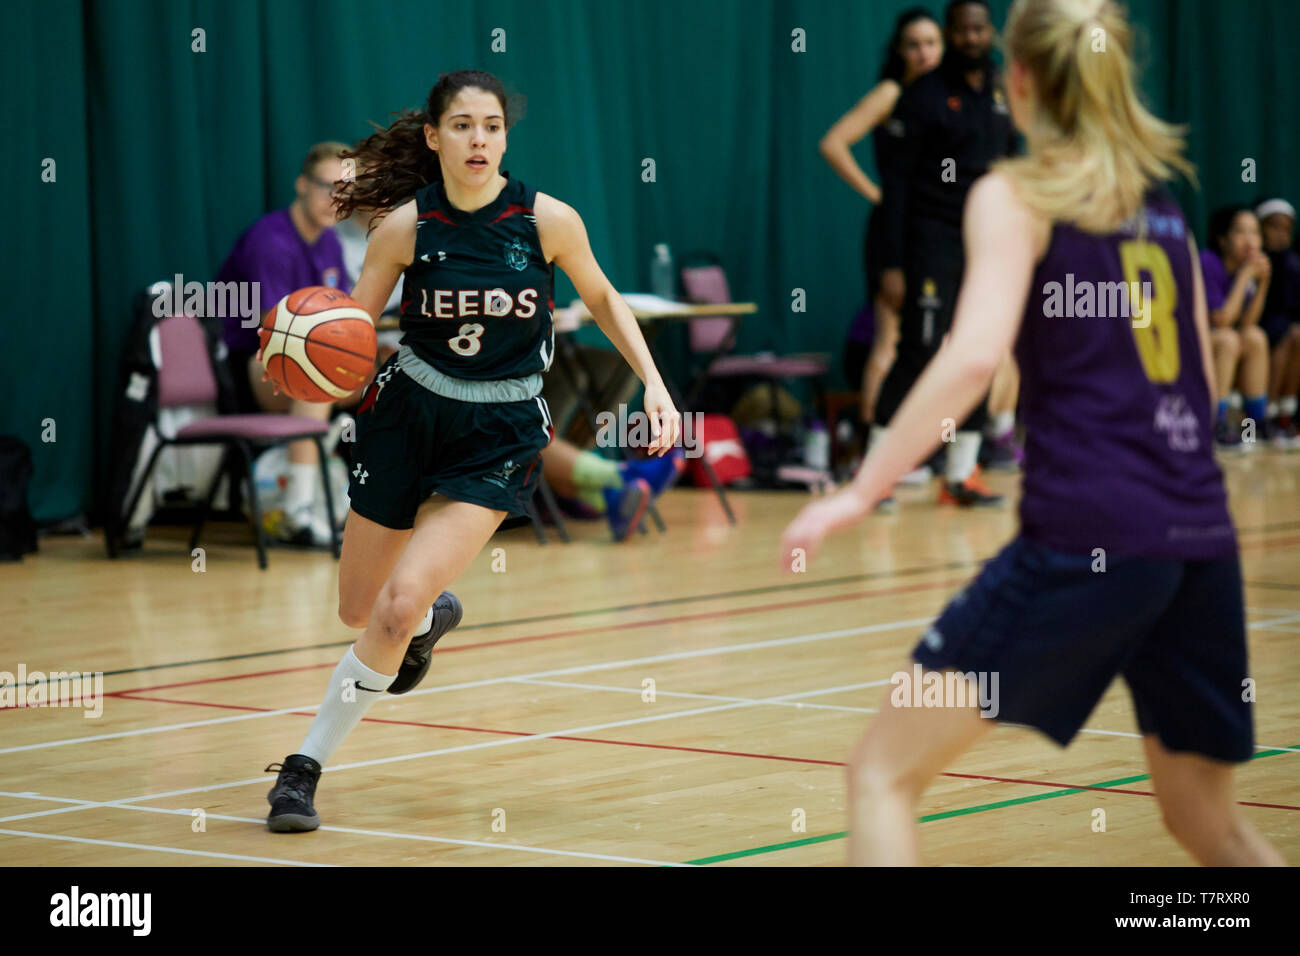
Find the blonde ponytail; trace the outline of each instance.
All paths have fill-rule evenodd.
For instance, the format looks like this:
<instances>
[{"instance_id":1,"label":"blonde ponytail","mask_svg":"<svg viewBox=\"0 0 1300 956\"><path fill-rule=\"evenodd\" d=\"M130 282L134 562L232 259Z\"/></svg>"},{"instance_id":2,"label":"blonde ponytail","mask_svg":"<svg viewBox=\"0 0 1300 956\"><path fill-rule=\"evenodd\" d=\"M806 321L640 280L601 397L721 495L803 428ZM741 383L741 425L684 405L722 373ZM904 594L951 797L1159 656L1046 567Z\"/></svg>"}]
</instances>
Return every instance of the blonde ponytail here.
<instances>
[{"instance_id":1,"label":"blonde ponytail","mask_svg":"<svg viewBox=\"0 0 1300 956\"><path fill-rule=\"evenodd\" d=\"M1008 56L1025 67L1033 79L1036 94L1027 136L1030 155L998 162L1028 206L1055 221L1069 221L1089 232L1113 231L1136 214L1149 187L1181 172L1194 181L1195 169L1184 157L1185 129L1164 122L1146 110L1137 97L1133 75L1131 30L1120 8L1110 0L1015 0L1008 17L1004 41Z\"/></svg>"}]
</instances>

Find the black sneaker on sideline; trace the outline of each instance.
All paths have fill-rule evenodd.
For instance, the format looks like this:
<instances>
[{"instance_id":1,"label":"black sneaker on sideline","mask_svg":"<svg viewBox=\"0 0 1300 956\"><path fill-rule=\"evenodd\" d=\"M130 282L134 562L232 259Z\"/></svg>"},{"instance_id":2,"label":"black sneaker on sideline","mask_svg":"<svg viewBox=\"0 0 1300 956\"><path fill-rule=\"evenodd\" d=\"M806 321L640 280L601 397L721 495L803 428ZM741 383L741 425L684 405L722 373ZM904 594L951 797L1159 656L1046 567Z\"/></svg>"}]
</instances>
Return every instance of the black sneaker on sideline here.
<instances>
[{"instance_id":1,"label":"black sneaker on sideline","mask_svg":"<svg viewBox=\"0 0 1300 956\"><path fill-rule=\"evenodd\" d=\"M267 827L273 832L301 832L314 830L320 826L321 821L313 806L314 792L322 770L321 765L311 758L301 754L294 754L285 758L283 764L271 764L266 768L266 772L279 771L276 783L268 794L271 810L267 820Z\"/></svg>"},{"instance_id":2,"label":"black sneaker on sideline","mask_svg":"<svg viewBox=\"0 0 1300 956\"><path fill-rule=\"evenodd\" d=\"M425 676L430 666L433 647L441 637L456 627L462 619L463 607L455 595L448 591L443 591L433 605L433 619L430 629L423 634L413 636L397 675L387 692L391 694L403 694L414 688Z\"/></svg>"}]
</instances>

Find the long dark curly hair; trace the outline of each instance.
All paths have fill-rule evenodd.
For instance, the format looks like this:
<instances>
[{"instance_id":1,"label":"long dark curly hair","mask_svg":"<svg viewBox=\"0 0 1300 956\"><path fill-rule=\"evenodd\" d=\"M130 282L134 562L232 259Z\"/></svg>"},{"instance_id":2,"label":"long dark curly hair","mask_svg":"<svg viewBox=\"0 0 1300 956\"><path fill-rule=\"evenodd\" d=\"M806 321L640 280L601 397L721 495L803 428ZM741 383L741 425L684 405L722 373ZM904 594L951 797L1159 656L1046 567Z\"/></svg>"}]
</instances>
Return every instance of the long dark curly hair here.
<instances>
[{"instance_id":1,"label":"long dark curly hair","mask_svg":"<svg viewBox=\"0 0 1300 956\"><path fill-rule=\"evenodd\" d=\"M419 189L443 177L438 153L428 148L423 128L426 123L436 127L454 97L463 89L473 87L495 95L501 105L507 130L517 121L523 110L523 97L508 95L502 82L492 74L474 70L459 70L441 75L430 91L423 109L402 109L387 129L372 121L375 132L363 140L354 148L341 153L341 158L355 160L355 180L341 183L335 194L334 202L339 220L348 217L356 209L377 210L369 228L373 229L388 211L413 197Z\"/></svg>"}]
</instances>

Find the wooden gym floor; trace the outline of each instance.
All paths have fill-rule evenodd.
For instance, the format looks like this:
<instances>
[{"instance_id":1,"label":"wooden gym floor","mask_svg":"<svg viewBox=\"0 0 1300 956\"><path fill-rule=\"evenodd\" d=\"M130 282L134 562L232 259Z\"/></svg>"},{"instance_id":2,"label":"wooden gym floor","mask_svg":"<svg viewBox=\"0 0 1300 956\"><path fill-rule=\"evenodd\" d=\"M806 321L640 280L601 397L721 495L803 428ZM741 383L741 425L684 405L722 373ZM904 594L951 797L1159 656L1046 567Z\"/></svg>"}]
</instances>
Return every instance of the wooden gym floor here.
<instances>
[{"instance_id":1,"label":"wooden gym floor","mask_svg":"<svg viewBox=\"0 0 1300 956\"><path fill-rule=\"evenodd\" d=\"M660 501L668 529L616 547L603 524L573 524L574 544L539 547L528 527L500 533L454 588L467 607L463 625L439 644L430 676L413 694L381 700L336 755L317 791L324 828L311 834L273 835L263 827L272 775L261 770L298 748L329 675L353 633L336 620L336 564L326 553L274 550L269 571L258 572L246 528L213 525L206 543L206 571L195 572L182 529L153 529L143 552L110 563L99 539L44 539L38 554L0 571L5 612L0 670L105 672L102 717L63 707L11 709L0 715L0 854L11 863L33 865L836 865L846 860L844 759L929 619L1015 532L1015 510L975 513L936 508L932 490L903 491L901 514L871 518L855 532L832 540L807 574L781 577L774 568L779 533L805 499L800 493L733 494L739 525L729 528L712 493L681 488ZM927 864L1182 865L1191 861L1162 829L1127 693L1117 682L1067 751L1028 730L1001 726L933 783L922 802L922 847ZM1236 776L1244 812L1293 864L1300 853L1300 455L1263 450L1225 462L1243 558L1259 751ZM993 476L999 490L1015 492L1018 476ZM1105 833L1092 830L1097 808L1105 811Z\"/></svg>"}]
</instances>

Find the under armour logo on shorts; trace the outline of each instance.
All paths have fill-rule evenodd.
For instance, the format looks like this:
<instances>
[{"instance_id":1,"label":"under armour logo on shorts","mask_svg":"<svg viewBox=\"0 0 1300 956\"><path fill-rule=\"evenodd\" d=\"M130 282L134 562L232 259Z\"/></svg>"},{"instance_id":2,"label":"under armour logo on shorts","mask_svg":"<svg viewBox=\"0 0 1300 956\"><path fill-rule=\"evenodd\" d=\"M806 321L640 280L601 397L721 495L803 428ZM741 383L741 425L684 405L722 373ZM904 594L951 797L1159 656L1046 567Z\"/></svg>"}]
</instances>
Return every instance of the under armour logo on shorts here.
<instances>
[{"instance_id":1,"label":"under armour logo on shorts","mask_svg":"<svg viewBox=\"0 0 1300 956\"><path fill-rule=\"evenodd\" d=\"M933 650L937 650L941 649L944 643L944 637L936 628L930 627L923 636L923 641L927 647Z\"/></svg>"},{"instance_id":2,"label":"under armour logo on shorts","mask_svg":"<svg viewBox=\"0 0 1300 956\"><path fill-rule=\"evenodd\" d=\"M358 478L358 483L364 486L365 482L369 472L364 470L362 465L359 461L352 473L352 476Z\"/></svg>"}]
</instances>

